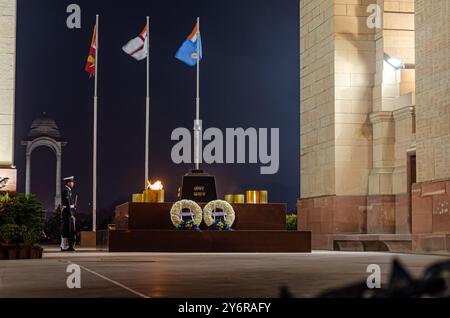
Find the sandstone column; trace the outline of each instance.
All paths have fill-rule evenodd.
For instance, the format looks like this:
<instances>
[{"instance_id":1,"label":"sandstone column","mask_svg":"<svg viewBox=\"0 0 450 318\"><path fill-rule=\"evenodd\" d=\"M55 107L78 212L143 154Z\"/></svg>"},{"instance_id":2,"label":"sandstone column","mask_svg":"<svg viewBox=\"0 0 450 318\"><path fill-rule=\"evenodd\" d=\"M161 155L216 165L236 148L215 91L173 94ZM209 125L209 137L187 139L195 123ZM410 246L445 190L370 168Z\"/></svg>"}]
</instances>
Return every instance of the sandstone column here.
<instances>
[{"instance_id":1,"label":"sandstone column","mask_svg":"<svg viewBox=\"0 0 450 318\"><path fill-rule=\"evenodd\" d=\"M14 102L15 80L15 49L16 27L16 0L0 0L0 167L7 168L11 168L14 164Z\"/></svg>"},{"instance_id":2,"label":"sandstone column","mask_svg":"<svg viewBox=\"0 0 450 318\"><path fill-rule=\"evenodd\" d=\"M16 192L16 170L14 164L14 122L15 76L15 50L16 28L16 0L0 0L0 177L4 178L6 177L10 178L6 187L6 191L12 192Z\"/></svg>"},{"instance_id":3,"label":"sandstone column","mask_svg":"<svg viewBox=\"0 0 450 318\"><path fill-rule=\"evenodd\" d=\"M368 180L372 165L372 134L369 116L372 110L372 91L375 68L375 30L367 27L367 6L376 2L375 0L300 0L301 26L301 52L300 56L301 96L301 197L298 205L299 227L313 231L313 248L332 248L332 234L366 233L366 200L368 192Z\"/></svg>"},{"instance_id":4,"label":"sandstone column","mask_svg":"<svg viewBox=\"0 0 450 318\"><path fill-rule=\"evenodd\" d=\"M59 205L61 204L61 167L62 155L60 151L56 153L57 157L56 174L56 186L55 205L55 211Z\"/></svg>"},{"instance_id":5,"label":"sandstone column","mask_svg":"<svg viewBox=\"0 0 450 318\"><path fill-rule=\"evenodd\" d=\"M26 154L26 171L25 190L25 194L28 195L30 194L31 184L31 152Z\"/></svg>"},{"instance_id":6,"label":"sandstone column","mask_svg":"<svg viewBox=\"0 0 450 318\"><path fill-rule=\"evenodd\" d=\"M408 227L408 199L406 191L407 177L407 153L414 135L412 131L414 116L404 116L413 105L414 97L414 0L301 0L301 52L300 56L301 96L301 196L298 204L299 228L313 231L313 248L333 248L336 235L344 240L351 235L396 233L396 218L403 225L398 227L404 234ZM399 70L387 63L387 55L401 59L410 69ZM381 25L374 26L368 16L374 12L368 9L376 4L380 10ZM397 198L401 198L400 203L402 214L396 217ZM397 134L394 111L399 111L397 118L400 129Z\"/></svg>"},{"instance_id":7,"label":"sandstone column","mask_svg":"<svg viewBox=\"0 0 450 318\"><path fill-rule=\"evenodd\" d=\"M418 251L438 250L448 252L450 249L450 123L450 0L416 0L416 98L416 112L417 124L416 128L417 148L417 183L413 189L413 202L412 231L414 235L413 247Z\"/></svg>"}]
</instances>

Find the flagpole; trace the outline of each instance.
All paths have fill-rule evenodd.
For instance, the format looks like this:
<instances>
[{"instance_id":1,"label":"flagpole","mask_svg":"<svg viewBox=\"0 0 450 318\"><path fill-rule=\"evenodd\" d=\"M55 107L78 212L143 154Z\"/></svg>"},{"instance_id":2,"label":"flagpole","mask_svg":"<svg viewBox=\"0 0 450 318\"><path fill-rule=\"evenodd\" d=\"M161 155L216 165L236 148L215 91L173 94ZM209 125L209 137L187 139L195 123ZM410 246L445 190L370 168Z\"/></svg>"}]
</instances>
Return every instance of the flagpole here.
<instances>
[{"instance_id":1,"label":"flagpole","mask_svg":"<svg viewBox=\"0 0 450 318\"><path fill-rule=\"evenodd\" d=\"M201 130L200 117L200 49L199 51L200 45L200 19L198 16L197 21L197 79L196 112L196 120L194 124L195 144L195 169L199 171L200 155L200 134Z\"/></svg>"},{"instance_id":2,"label":"flagpole","mask_svg":"<svg viewBox=\"0 0 450 318\"><path fill-rule=\"evenodd\" d=\"M99 16L97 13L96 18L96 40L95 38L96 43L95 64L95 77L94 100L94 121L93 144L93 193L92 212L93 232L96 232L97 197L97 120L98 98L98 57L99 47L98 43L99 33Z\"/></svg>"},{"instance_id":3,"label":"flagpole","mask_svg":"<svg viewBox=\"0 0 450 318\"><path fill-rule=\"evenodd\" d=\"M149 58L149 16L147 16L147 26L146 45L146 49L147 53L146 62L147 73L146 76L147 80L146 89L146 125L145 148L145 188L147 187L147 183L149 179L149 130L150 120L149 116L150 110L150 97L149 93L150 87L149 89L150 84L149 67L150 63Z\"/></svg>"}]
</instances>

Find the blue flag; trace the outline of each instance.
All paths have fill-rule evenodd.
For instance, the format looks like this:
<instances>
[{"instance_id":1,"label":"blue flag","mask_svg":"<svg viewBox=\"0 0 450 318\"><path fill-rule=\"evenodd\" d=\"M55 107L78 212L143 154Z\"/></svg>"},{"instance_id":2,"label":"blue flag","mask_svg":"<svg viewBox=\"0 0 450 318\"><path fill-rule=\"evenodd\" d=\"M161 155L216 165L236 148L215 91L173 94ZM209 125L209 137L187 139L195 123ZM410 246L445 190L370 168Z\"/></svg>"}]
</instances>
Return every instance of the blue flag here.
<instances>
[{"instance_id":1,"label":"blue flag","mask_svg":"<svg viewBox=\"0 0 450 318\"><path fill-rule=\"evenodd\" d=\"M200 32L198 29L198 25L197 22L192 32L185 41L176 53L175 57L179 60L185 63L190 66L195 66L197 63L197 56L199 55L199 59L202 60L202 46ZM198 54L197 49L197 40L198 44L200 53Z\"/></svg>"}]
</instances>

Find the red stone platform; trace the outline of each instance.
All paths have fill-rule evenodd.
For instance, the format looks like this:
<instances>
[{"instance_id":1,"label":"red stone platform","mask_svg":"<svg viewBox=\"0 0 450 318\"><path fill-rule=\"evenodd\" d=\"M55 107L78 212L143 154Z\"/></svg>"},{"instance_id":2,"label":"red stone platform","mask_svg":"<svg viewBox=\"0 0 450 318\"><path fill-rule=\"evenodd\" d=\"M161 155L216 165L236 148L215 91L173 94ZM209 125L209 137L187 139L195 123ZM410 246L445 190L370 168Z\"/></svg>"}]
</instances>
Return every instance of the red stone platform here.
<instances>
[{"instance_id":1,"label":"red stone platform","mask_svg":"<svg viewBox=\"0 0 450 318\"><path fill-rule=\"evenodd\" d=\"M259 252L270 253L295 252L302 253L311 252L311 237L310 232L290 231L204 231L200 232L192 231L160 230L118 230L109 232L109 252L214 252L218 253L237 252Z\"/></svg>"},{"instance_id":2,"label":"red stone platform","mask_svg":"<svg viewBox=\"0 0 450 318\"><path fill-rule=\"evenodd\" d=\"M236 219L233 227L234 231L208 231L202 223L201 232L193 231L177 231L172 224L168 213L173 203L126 203L116 207L115 216L116 229L108 231L108 248L110 252L244 252L264 252L268 253L281 252L298 252L307 253L311 252L311 231L286 231L286 214L287 208L286 204L233 204L236 215Z\"/></svg>"},{"instance_id":3,"label":"red stone platform","mask_svg":"<svg viewBox=\"0 0 450 318\"><path fill-rule=\"evenodd\" d=\"M155 230L173 230L174 228L169 216L169 211L174 203L126 203L116 207L115 214L115 219L116 229ZM286 230L286 218L287 204L232 204L234 211L235 209L236 218L232 229L239 230ZM203 208L206 204L199 204Z\"/></svg>"}]
</instances>

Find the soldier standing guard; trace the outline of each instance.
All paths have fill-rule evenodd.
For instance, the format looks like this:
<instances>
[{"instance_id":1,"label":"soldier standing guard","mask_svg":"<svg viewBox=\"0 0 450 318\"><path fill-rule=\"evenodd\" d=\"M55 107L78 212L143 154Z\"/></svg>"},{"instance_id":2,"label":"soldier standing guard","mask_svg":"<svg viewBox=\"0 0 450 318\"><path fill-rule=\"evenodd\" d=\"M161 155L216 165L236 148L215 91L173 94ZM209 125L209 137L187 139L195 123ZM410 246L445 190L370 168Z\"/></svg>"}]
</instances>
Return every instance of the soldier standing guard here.
<instances>
[{"instance_id":1,"label":"soldier standing guard","mask_svg":"<svg viewBox=\"0 0 450 318\"><path fill-rule=\"evenodd\" d=\"M76 207L72 197L72 190L75 185L75 179L72 175L71 177L64 178L65 184L62 195L62 202L63 208L61 216L61 251L75 251L74 247L75 239L76 232L75 231L76 218L75 217L75 209Z\"/></svg>"}]
</instances>

